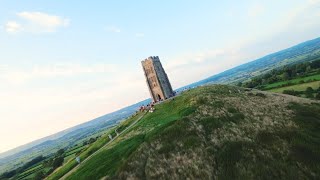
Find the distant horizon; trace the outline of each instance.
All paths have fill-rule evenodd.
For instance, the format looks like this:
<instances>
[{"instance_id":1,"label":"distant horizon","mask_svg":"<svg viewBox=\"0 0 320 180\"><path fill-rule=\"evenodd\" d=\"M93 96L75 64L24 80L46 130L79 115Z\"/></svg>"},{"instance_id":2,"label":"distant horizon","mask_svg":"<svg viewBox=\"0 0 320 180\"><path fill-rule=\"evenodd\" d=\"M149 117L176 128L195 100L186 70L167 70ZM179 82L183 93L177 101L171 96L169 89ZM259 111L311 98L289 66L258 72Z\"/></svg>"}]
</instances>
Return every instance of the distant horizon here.
<instances>
[{"instance_id":1,"label":"distant horizon","mask_svg":"<svg viewBox=\"0 0 320 180\"><path fill-rule=\"evenodd\" d=\"M142 71L140 61L152 55L159 56L174 89L202 80L232 68L306 41L320 37L319 0L299 1L292 2L287 0L282 2L274 1L263 2L257 1L235 2L217 2L205 1L201 2L181 1L167 3L153 2L134 2L123 4L119 2L35 2L4 1L0 7L0 49L1 58L0 62L1 98L0 142L0 154L37 140L57 133L139 102L150 97ZM74 3L78 5L75 10Z\"/></svg>"}]
</instances>

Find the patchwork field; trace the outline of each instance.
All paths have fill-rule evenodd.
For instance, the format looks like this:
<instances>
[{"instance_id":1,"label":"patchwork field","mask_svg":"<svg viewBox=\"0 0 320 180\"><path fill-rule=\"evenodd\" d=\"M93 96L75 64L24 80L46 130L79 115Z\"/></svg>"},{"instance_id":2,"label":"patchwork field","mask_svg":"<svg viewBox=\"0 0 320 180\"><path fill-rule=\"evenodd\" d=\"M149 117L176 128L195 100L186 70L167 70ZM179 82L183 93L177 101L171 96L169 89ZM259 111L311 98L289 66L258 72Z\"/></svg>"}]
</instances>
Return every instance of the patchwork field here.
<instances>
[{"instance_id":1,"label":"patchwork field","mask_svg":"<svg viewBox=\"0 0 320 180\"><path fill-rule=\"evenodd\" d=\"M305 91L308 87L312 87L314 89L318 89L320 86L320 81L316 81L312 82L300 84L289 86L279 88L275 88L267 91L281 93L285 90L290 90L301 91Z\"/></svg>"},{"instance_id":2,"label":"patchwork field","mask_svg":"<svg viewBox=\"0 0 320 180\"><path fill-rule=\"evenodd\" d=\"M283 85L285 85L289 83L296 84L297 84L302 81L306 82L309 81L320 81L320 74L316 74L316 75L307 76L307 77L298 78L286 81L276 82L278 83L267 84L265 87L265 89L271 89L279 87Z\"/></svg>"}]
</instances>

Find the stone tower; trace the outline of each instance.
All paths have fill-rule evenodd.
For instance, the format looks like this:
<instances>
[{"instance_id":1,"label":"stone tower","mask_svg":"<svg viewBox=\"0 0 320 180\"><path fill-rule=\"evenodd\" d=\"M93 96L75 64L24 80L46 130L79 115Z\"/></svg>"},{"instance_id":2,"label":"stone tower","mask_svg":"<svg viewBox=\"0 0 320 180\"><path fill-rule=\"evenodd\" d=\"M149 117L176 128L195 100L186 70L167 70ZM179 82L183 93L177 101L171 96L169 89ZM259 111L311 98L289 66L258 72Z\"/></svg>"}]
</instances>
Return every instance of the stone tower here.
<instances>
[{"instance_id":1,"label":"stone tower","mask_svg":"<svg viewBox=\"0 0 320 180\"><path fill-rule=\"evenodd\" d=\"M151 56L141 62L144 72L146 80L149 90L151 97L153 100L153 102L157 102L171 97L174 95L172 88L166 73L165 72L158 56Z\"/></svg>"}]
</instances>

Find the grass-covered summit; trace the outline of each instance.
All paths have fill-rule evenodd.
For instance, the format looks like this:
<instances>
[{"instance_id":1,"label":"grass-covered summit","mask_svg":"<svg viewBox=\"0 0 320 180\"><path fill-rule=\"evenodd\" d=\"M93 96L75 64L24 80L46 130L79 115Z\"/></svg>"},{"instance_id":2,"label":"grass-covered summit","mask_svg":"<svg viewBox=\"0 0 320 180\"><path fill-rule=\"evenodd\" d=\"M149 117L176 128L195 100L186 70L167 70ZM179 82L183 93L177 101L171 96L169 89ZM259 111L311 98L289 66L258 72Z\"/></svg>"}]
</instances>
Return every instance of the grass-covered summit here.
<instances>
[{"instance_id":1,"label":"grass-covered summit","mask_svg":"<svg viewBox=\"0 0 320 180\"><path fill-rule=\"evenodd\" d=\"M184 179L188 178L193 179L318 179L320 175L320 102L287 95L277 94L223 85L214 85L201 87L185 92L181 95L156 106L156 111L145 115L141 120L111 143L83 164L73 173L65 179Z\"/></svg>"}]
</instances>

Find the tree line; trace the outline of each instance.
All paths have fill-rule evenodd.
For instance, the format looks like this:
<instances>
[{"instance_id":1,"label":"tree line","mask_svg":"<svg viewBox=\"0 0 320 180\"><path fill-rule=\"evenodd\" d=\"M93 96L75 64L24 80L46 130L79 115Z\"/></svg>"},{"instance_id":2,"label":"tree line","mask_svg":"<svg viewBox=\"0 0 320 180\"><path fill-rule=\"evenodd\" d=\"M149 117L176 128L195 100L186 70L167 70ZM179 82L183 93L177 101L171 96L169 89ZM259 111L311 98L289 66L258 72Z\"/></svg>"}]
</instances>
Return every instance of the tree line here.
<instances>
[{"instance_id":1,"label":"tree line","mask_svg":"<svg viewBox=\"0 0 320 180\"><path fill-rule=\"evenodd\" d=\"M294 96L298 96L305 95L306 98L308 98L320 100L320 86L318 89L314 89L311 87L306 87L308 88L304 91L287 90L285 90L284 89L283 94L293 95Z\"/></svg>"},{"instance_id":2,"label":"tree line","mask_svg":"<svg viewBox=\"0 0 320 180\"><path fill-rule=\"evenodd\" d=\"M238 85L243 87L250 88L255 88L265 90L265 85L274 83L279 82L286 81L302 77L304 77L308 76L312 74L320 74L320 58L318 59L310 62L306 62L290 65L285 66L281 68L275 69L263 75L252 78L250 81L244 82L239 82ZM289 84L285 84L285 86L292 85L294 84L292 83L287 83ZM302 82L298 82L300 83L304 83L304 81Z\"/></svg>"},{"instance_id":3,"label":"tree line","mask_svg":"<svg viewBox=\"0 0 320 180\"><path fill-rule=\"evenodd\" d=\"M49 167L49 171L47 172L40 171L35 175L35 179L42 179L47 175L48 175L52 172L57 168L63 164L64 158L64 153L65 153L64 149L59 149L54 155L50 157L43 156L41 155L36 157L30 161L26 163L22 166L16 169L9 171L6 172L1 175L0 174L0 179L9 179L33 167L42 162L42 166L45 167ZM34 172L30 172L31 175ZM30 174L26 174L27 177Z\"/></svg>"}]
</instances>

